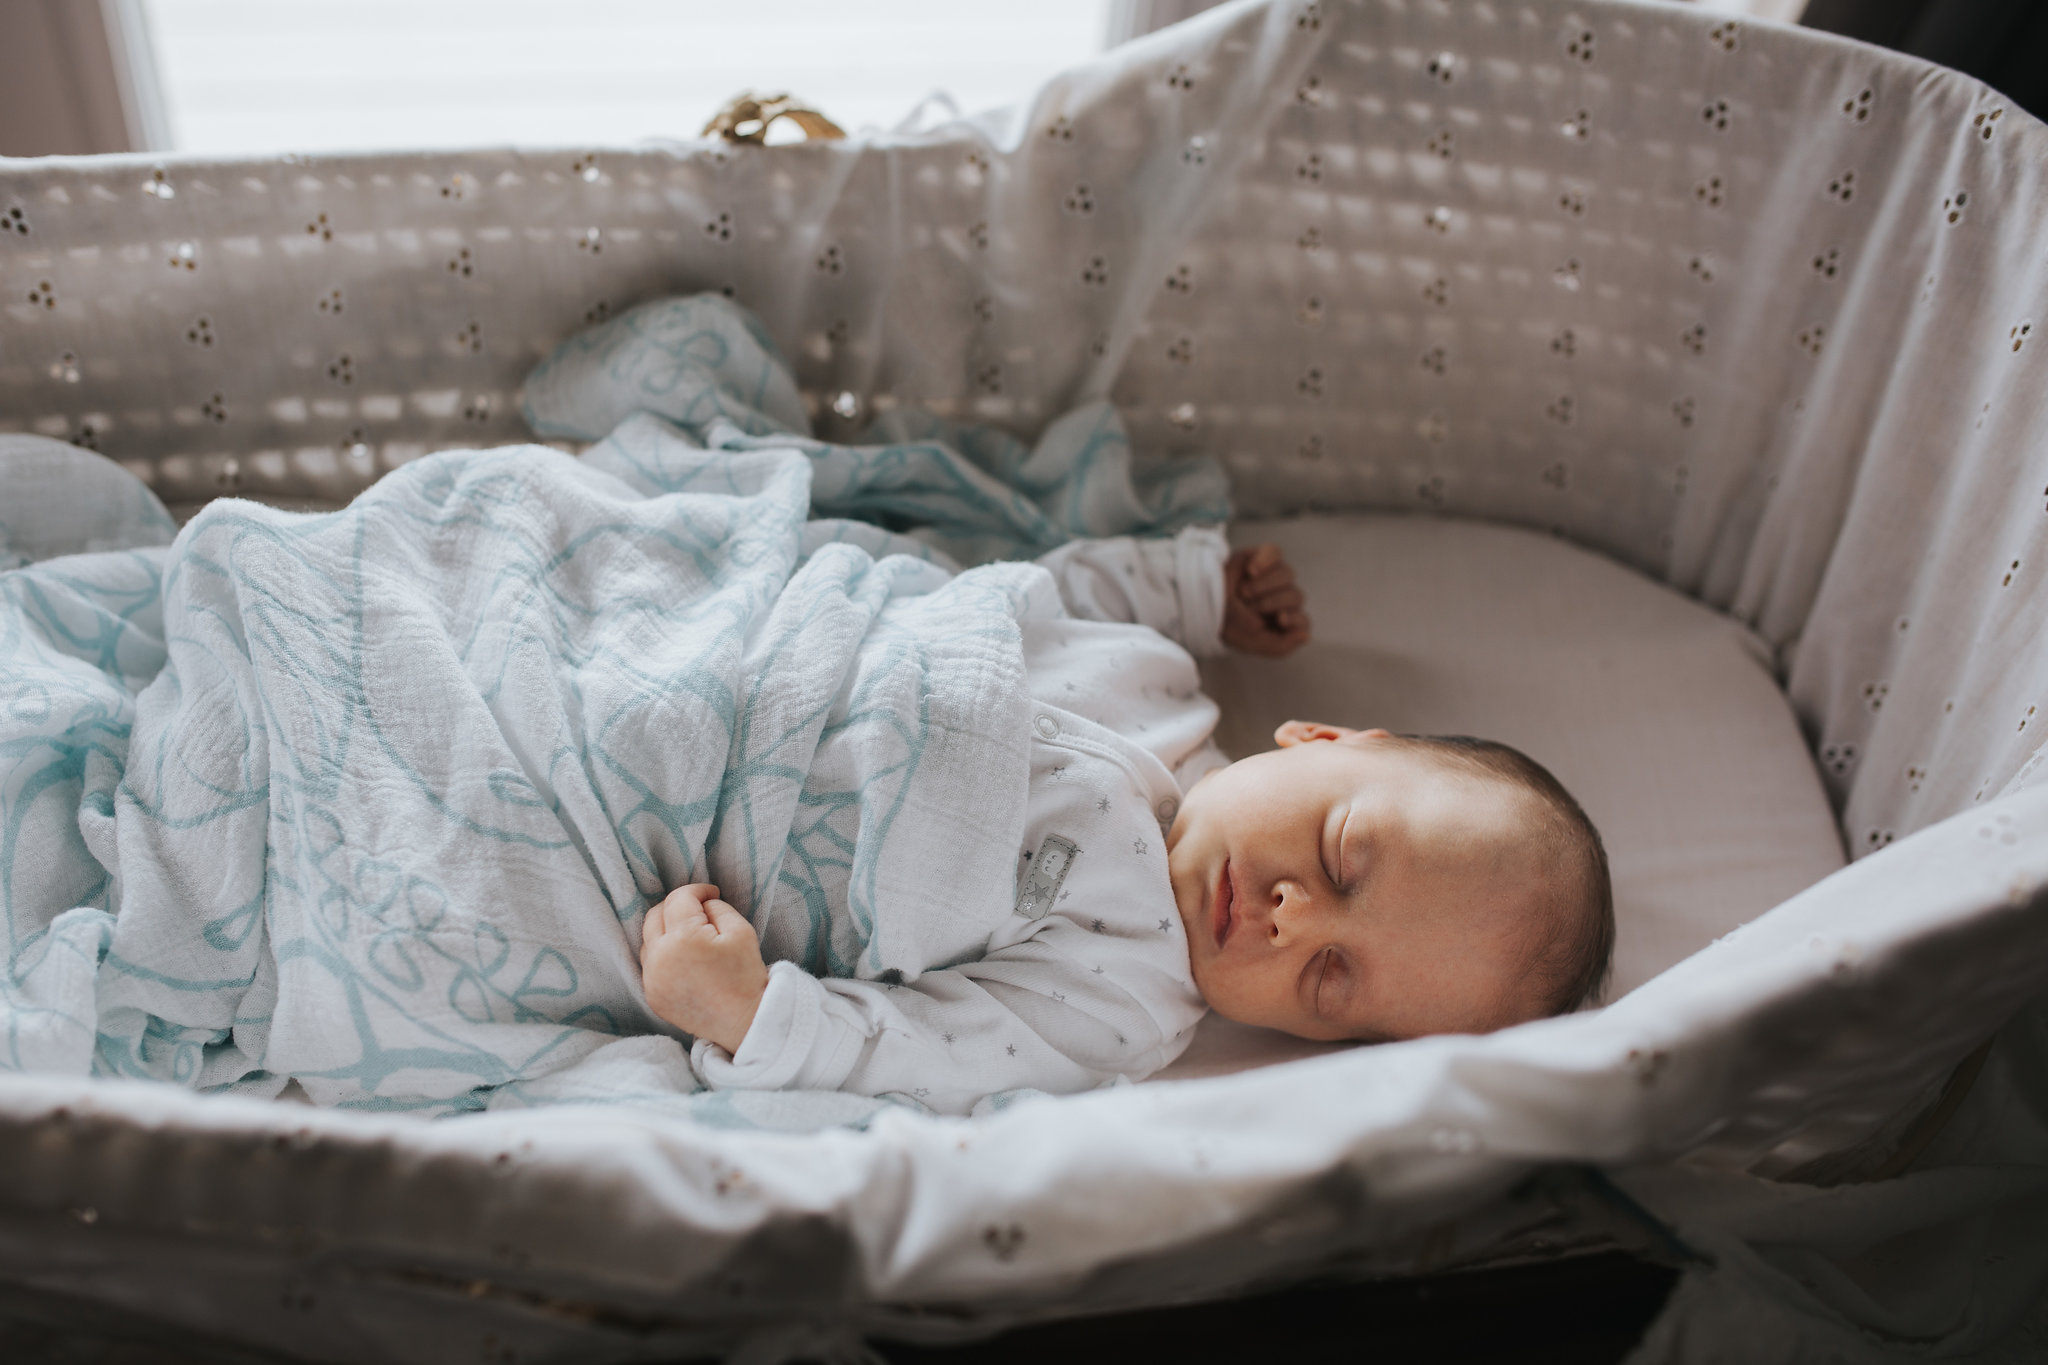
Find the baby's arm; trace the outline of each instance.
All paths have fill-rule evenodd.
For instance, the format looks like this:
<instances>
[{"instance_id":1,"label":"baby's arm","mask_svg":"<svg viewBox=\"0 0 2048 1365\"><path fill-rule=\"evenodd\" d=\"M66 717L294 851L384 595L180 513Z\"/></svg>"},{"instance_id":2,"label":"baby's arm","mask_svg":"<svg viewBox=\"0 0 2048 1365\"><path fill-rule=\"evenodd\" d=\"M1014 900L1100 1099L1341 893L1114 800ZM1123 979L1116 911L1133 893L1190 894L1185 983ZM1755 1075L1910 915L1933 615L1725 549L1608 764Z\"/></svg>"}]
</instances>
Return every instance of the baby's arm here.
<instances>
[{"instance_id":1,"label":"baby's arm","mask_svg":"<svg viewBox=\"0 0 2048 1365\"><path fill-rule=\"evenodd\" d=\"M1093 1088L1120 1075L1143 1076L1172 1060L1179 1046L1124 985L1133 972L1159 974L1142 962L1117 960L1116 942L1054 916L1032 937L957 967L927 973L905 985L812 977L790 962L763 966L752 930L731 906L700 899L706 885L673 892L642 950L646 995L657 1015L700 1040L691 1059L701 1078L718 1089L834 1089L866 1095L901 1094L941 1112L966 1113L985 1095L1025 1087L1063 1093ZM1184 989L1162 975L1152 986L1172 993Z\"/></svg>"},{"instance_id":2,"label":"baby's arm","mask_svg":"<svg viewBox=\"0 0 2048 1365\"><path fill-rule=\"evenodd\" d=\"M1068 613L1078 619L1142 624L1158 631L1198 656L1220 654L1224 618L1223 567L1229 552L1220 529L1191 526L1173 537L1080 539L1059 547L1035 561L1052 575Z\"/></svg>"},{"instance_id":3,"label":"baby's arm","mask_svg":"<svg viewBox=\"0 0 2048 1365\"><path fill-rule=\"evenodd\" d=\"M1287 655L1309 639L1310 623L1294 573L1277 546L1268 544L1231 552L1219 529L1187 528L1171 539L1122 537L1076 540L1039 558L1038 563L1052 574L1069 614L1080 619L1137 623L1156 629L1198 656L1219 654L1224 646L1271 656Z\"/></svg>"}]
</instances>

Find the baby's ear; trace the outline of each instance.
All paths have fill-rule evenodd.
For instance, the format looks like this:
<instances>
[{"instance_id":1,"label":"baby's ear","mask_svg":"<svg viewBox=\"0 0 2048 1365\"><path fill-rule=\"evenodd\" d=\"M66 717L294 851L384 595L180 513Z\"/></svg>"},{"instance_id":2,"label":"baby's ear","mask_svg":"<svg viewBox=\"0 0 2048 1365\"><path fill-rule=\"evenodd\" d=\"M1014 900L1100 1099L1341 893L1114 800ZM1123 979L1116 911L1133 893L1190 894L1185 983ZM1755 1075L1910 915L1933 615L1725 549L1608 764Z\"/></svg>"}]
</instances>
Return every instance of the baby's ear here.
<instances>
[{"instance_id":1,"label":"baby's ear","mask_svg":"<svg viewBox=\"0 0 2048 1365\"><path fill-rule=\"evenodd\" d=\"M1280 747L1292 747L1316 741L1336 741L1361 733L1350 728L1309 721L1291 720L1282 724L1274 733L1275 743ZM1384 735L1385 730L1370 733Z\"/></svg>"}]
</instances>

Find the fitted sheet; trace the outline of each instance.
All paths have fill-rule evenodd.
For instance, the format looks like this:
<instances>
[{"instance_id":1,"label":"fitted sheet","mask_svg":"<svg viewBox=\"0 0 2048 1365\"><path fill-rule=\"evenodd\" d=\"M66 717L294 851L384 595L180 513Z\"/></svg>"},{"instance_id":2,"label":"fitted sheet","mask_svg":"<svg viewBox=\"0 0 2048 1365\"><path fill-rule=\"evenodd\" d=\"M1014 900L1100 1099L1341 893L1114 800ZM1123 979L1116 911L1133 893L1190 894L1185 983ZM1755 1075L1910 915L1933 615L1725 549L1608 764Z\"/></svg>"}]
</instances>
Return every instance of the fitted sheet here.
<instances>
[{"instance_id":1,"label":"fitted sheet","mask_svg":"<svg viewBox=\"0 0 2048 1365\"><path fill-rule=\"evenodd\" d=\"M1608 849L1616 897L1617 943L1606 1000L1613 1000L1842 866L1845 857L1832 810L1790 704L1773 676L1771 651L1750 629L1617 562L1539 532L1451 518L1398 515L1327 515L1236 524L1236 544L1280 543L1297 568L1316 628L1313 642L1283 661L1236 654L1205 661L1203 677L1224 711L1217 741L1235 759L1271 746L1272 729L1291 717L1404 732L1473 734L1513 744L1550 768L1587 809ZM1209 1016L1190 1049L1158 1079L1215 1075L1331 1049Z\"/></svg>"}]
</instances>

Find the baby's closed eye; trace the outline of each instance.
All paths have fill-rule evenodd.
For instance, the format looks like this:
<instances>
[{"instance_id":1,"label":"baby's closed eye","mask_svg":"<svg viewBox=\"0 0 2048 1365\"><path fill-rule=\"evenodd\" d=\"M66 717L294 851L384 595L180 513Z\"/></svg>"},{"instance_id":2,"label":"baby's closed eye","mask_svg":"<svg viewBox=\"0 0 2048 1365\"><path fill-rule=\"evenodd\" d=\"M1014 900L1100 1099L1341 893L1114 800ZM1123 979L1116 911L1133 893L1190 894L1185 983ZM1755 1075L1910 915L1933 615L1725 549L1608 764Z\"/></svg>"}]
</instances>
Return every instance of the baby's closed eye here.
<instances>
[{"instance_id":1,"label":"baby's closed eye","mask_svg":"<svg viewBox=\"0 0 2048 1365\"><path fill-rule=\"evenodd\" d=\"M1348 893L1349 887L1346 860L1347 834L1352 823L1352 811L1348 806L1334 813L1335 832L1327 837L1321 855L1325 874L1331 886L1341 893Z\"/></svg>"},{"instance_id":2,"label":"baby's closed eye","mask_svg":"<svg viewBox=\"0 0 2048 1365\"><path fill-rule=\"evenodd\" d=\"M1326 1018L1332 1017L1334 1009L1342 1003L1344 976L1344 965L1338 949L1333 945L1320 951L1312 961L1311 1003L1315 1013Z\"/></svg>"}]
</instances>

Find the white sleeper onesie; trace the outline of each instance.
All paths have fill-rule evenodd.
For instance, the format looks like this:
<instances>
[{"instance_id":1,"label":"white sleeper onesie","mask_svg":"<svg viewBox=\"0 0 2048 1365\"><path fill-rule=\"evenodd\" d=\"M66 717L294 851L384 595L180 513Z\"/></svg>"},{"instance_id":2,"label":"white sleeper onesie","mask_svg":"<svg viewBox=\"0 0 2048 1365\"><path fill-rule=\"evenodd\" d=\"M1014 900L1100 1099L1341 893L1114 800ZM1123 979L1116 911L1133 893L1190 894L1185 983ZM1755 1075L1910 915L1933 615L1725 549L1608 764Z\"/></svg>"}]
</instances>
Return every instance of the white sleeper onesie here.
<instances>
[{"instance_id":1,"label":"white sleeper onesie","mask_svg":"<svg viewBox=\"0 0 2048 1365\"><path fill-rule=\"evenodd\" d=\"M1191 653L1219 650L1226 544L1219 530L1195 527L1172 539L1076 541L1044 557L1070 616L1026 626L1023 643L1033 731L1026 821L1015 906L980 958L925 972L904 984L813 977L791 962L776 962L752 1026L735 1055L701 1038L690 1055L698 1076L713 1088L814 1088L899 1097L942 1113L967 1113L985 1098L1024 1088L1069 1093L1150 1074L1178 1057L1205 1008L1189 973L1187 945L1167 874L1164 835L1187 785L1227 761L1210 740L1219 712L1203 693Z\"/></svg>"}]
</instances>

